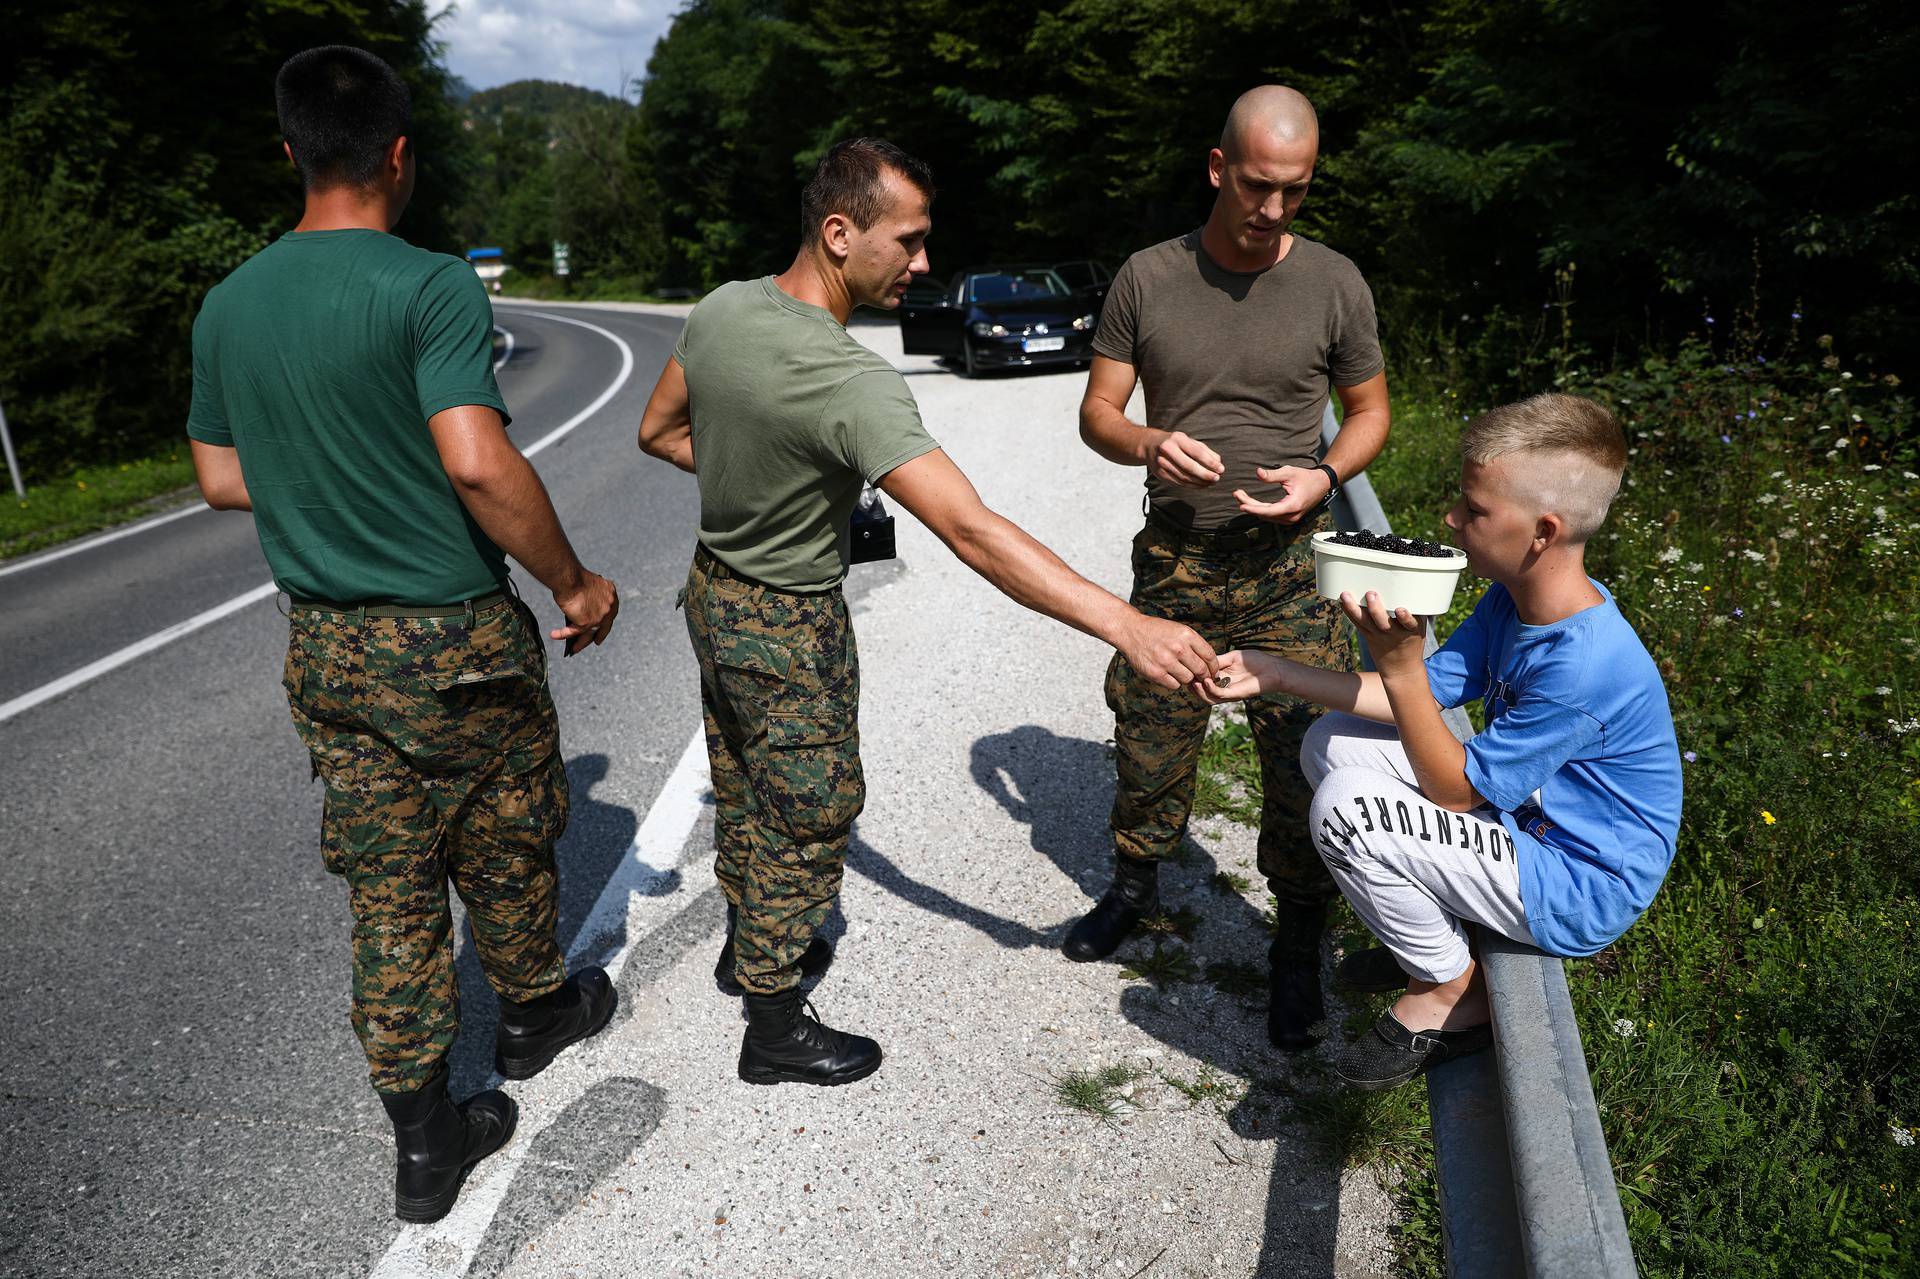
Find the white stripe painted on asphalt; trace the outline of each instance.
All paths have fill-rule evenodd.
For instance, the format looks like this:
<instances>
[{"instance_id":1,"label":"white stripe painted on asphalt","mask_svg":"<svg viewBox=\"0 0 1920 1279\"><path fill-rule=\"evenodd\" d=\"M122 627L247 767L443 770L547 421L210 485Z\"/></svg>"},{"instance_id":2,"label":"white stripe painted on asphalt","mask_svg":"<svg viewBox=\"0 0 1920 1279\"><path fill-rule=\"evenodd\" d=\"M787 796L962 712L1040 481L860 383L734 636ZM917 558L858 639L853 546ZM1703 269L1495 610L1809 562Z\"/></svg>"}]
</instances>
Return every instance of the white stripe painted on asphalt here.
<instances>
[{"instance_id":1,"label":"white stripe painted on asphalt","mask_svg":"<svg viewBox=\"0 0 1920 1279\"><path fill-rule=\"evenodd\" d=\"M685 876L671 892L657 892L679 866L688 836L712 798L704 730L697 730L576 936L568 965L598 961L616 981L636 942L645 938L653 921L669 917L700 891ZM429 1225L404 1226L370 1274L370 1279L460 1279L467 1275L535 1140L573 1101L604 1078L619 1073L621 1063L612 1061L586 1079L570 1072L552 1094L535 1099L538 1113L530 1118L524 1109L514 1140L505 1149L481 1164L447 1217ZM604 955L593 949L622 924L625 939ZM495 1075L485 1086L498 1087L503 1081ZM523 1087L545 1092L537 1081Z\"/></svg>"},{"instance_id":2,"label":"white stripe painted on asphalt","mask_svg":"<svg viewBox=\"0 0 1920 1279\"><path fill-rule=\"evenodd\" d=\"M495 323L493 330L501 335L505 342L505 349L500 358L493 363L493 369L496 373L511 359L515 344L514 336L511 331Z\"/></svg>"},{"instance_id":3,"label":"white stripe painted on asphalt","mask_svg":"<svg viewBox=\"0 0 1920 1279\"><path fill-rule=\"evenodd\" d=\"M257 602L274 596L277 590L272 582L268 582L222 604L160 631L0 705L0 723L44 702L82 685L165 645Z\"/></svg>"},{"instance_id":4,"label":"white stripe painted on asphalt","mask_svg":"<svg viewBox=\"0 0 1920 1279\"><path fill-rule=\"evenodd\" d=\"M132 523L95 536L82 539L43 553L20 559L0 567L0 577L41 566L210 509L203 501L196 501L191 505Z\"/></svg>"},{"instance_id":5,"label":"white stripe painted on asphalt","mask_svg":"<svg viewBox=\"0 0 1920 1279\"><path fill-rule=\"evenodd\" d=\"M184 621L159 631L85 666L0 705L0 723L71 690L254 603L275 596L275 584L268 582ZM634 365L633 351L624 340L601 326L571 318L528 312L539 317L588 329L610 340L621 351L622 361L619 373L592 403L522 452L530 458L555 443L597 413L629 381ZM174 519L196 508L166 516ZM135 525L117 535L135 531Z\"/></svg>"}]
</instances>

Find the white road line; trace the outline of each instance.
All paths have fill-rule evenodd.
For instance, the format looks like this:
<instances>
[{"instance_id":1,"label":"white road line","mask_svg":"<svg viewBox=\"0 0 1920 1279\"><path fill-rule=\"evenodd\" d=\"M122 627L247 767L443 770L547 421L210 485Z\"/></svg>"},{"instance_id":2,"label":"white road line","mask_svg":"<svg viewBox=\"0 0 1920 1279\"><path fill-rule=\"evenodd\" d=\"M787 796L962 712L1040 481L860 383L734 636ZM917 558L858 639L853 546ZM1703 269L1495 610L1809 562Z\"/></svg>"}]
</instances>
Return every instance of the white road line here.
<instances>
[{"instance_id":1,"label":"white road line","mask_svg":"<svg viewBox=\"0 0 1920 1279\"><path fill-rule=\"evenodd\" d=\"M671 917L706 886L706 878L686 875L667 892L660 891L680 864L689 834L711 799L704 730L696 731L575 938L569 966L597 959L615 981L637 942L644 940L653 921ZM404 1226L371 1273L371 1279L460 1279L465 1276L538 1136L579 1097L605 1078L621 1073L621 1061L588 1062L597 1069L556 1072L552 1085L544 1079L520 1086L541 1096L528 1097L515 1138L505 1150L482 1163L448 1216L428 1226ZM604 955L595 949L622 924L625 939ZM494 1076L485 1087L497 1087L502 1081Z\"/></svg>"},{"instance_id":2,"label":"white road line","mask_svg":"<svg viewBox=\"0 0 1920 1279\"><path fill-rule=\"evenodd\" d=\"M44 565L210 509L204 502L197 501L191 505L129 524L95 536L82 539L44 553L31 556L0 566L0 577Z\"/></svg>"},{"instance_id":3,"label":"white road line","mask_svg":"<svg viewBox=\"0 0 1920 1279\"><path fill-rule=\"evenodd\" d=\"M188 619L146 637L70 673L0 705L0 723L71 690L258 601L273 597L277 591L270 581ZM555 443L597 413L629 380L635 363L632 351L626 341L603 327L571 318L528 312L538 317L588 329L610 340L621 351L622 363L618 375L592 403L554 430L522 451L529 458ZM177 518L194 508L164 518ZM135 525L117 535L135 531Z\"/></svg>"},{"instance_id":4,"label":"white road line","mask_svg":"<svg viewBox=\"0 0 1920 1279\"><path fill-rule=\"evenodd\" d=\"M499 333L505 341L505 349L500 358L493 363L493 369L496 373L511 359L515 344L514 336L511 331L495 324L492 331Z\"/></svg>"}]
</instances>

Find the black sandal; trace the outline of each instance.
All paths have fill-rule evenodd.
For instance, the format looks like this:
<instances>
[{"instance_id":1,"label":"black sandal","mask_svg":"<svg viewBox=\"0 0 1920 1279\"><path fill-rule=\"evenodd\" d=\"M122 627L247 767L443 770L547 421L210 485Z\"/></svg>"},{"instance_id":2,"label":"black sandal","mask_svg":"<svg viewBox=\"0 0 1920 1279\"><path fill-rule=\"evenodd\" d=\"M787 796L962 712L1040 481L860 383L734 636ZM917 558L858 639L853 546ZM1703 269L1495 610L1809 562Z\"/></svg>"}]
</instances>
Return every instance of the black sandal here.
<instances>
[{"instance_id":1,"label":"black sandal","mask_svg":"<svg viewBox=\"0 0 1920 1279\"><path fill-rule=\"evenodd\" d=\"M1381 1091L1402 1085L1422 1072L1445 1061L1486 1049L1492 1042L1491 1024L1454 1031L1431 1030L1416 1032L1404 1027L1389 1009L1373 1027L1341 1055L1335 1066L1336 1072L1347 1085L1363 1091Z\"/></svg>"},{"instance_id":2,"label":"black sandal","mask_svg":"<svg viewBox=\"0 0 1920 1279\"><path fill-rule=\"evenodd\" d=\"M1386 993L1407 988L1408 976L1388 949L1384 947L1376 947L1346 954L1333 969L1333 979L1336 985L1362 993Z\"/></svg>"}]
</instances>

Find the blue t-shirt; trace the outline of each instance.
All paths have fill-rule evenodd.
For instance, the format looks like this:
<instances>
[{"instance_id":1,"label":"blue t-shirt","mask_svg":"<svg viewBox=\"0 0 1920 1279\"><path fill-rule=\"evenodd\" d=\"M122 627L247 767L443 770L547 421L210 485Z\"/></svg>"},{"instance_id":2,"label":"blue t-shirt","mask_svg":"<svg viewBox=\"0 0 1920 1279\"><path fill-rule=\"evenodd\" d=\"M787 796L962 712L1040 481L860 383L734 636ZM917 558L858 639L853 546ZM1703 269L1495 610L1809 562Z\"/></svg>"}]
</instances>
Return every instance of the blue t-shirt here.
<instances>
[{"instance_id":1,"label":"blue t-shirt","mask_svg":"<svg viewBox=\"0 0 1920 1279\"><path fill-rule=\"evenodd\" d=\"M1590 956L1616 940L1648 906L1673 861L1682 804L1681 764L1666 693L1656 665L1604 586L1594 582L1604 601L1549 626L1522 623L1506 587L1492 584L1469 617L1426 662L1430 688L1443 708L1482 698L1488 728L1466 743L1466 777L1493 806L1516 843L1522 902L1529 928L1542 950L1560 956Z\"/></svg>"}]
</instances>

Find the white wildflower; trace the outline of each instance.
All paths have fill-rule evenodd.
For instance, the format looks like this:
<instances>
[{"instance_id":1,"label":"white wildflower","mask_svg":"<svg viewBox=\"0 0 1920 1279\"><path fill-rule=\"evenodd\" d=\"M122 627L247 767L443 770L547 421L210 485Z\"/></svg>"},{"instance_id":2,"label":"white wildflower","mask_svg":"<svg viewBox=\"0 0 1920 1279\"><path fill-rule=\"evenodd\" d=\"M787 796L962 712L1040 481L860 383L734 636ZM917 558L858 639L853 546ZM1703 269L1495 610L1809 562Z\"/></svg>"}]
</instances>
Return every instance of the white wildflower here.
<instances>
[{"instance_id":1,"label":"white wildflower","mask_svg":"<svg viewBox=\"0 0 1920 1279\"><path fill-rule=\"evenodd\" d=\"M1755 562L1764 562L1766 556L1762 553L1756 550L1750 549L1746 549L1743 553L1748 560Z\"/></svg>"},{"instance_id":2,"label":"white wildflower","mask_svg":"<svg viewBox=\"0 0 1920 1279\"><path fill-rule=\"evenodd\" d=\"M1890 1133L1895 1144L1904 1147L1912 1147L1915 1143L1915 1137L1913 1131L1907 1128L1898 1126L1891 1126Z\"/></svg>"},{"instance_id":3,"label":"white wildflower","mask_svg":"<svg viewBox=\"0 0 1920 1279\"><path fill-rule=\"evenodd\" d=\"M1776 479L1784 477L1786 473L1781 470L1770 472L1769 478Z\"/></svg>"},{"instance_id":4,"label":"white wildflower","mask_svg":"<svg viewBox=\"0 0 1920 1279\"><path fill-rule=\"evenodd\" d=\"M1679 547L1669 547L1661 552L1657 558L1662 563L1675 563L1682 558L1683 553Z\"/></svg>"},{"instance_id":5,"label":"white wildflower","mask_svg":"<svg viewBox=\"0 0 1920 1279\"><path fill-rule=\"evenodd\" d=\"M1890 695L1893 691L1891 687L1882 685L1875 688L1873 692L1877 695L1884 696Z\"/></svg>"},{"instance_id":6,"label":"white wildflower","mask_svg":"<svg viewBox=\"0 0 1920 1279\"><path fill-rule=\"evenodd\" d=\"M1771 505L1779 500L1778 496L1772 493L1766 493L1761 495L1756 499L1759 504L1764 505Z\"/></svg>"},{"instance_id":7,"label":"white wildflower","mask_svg":"<svg viewBox=\"0 0 1920 1279\"><path fill-rule=\"evenodd\" d=\"M1867 472L1877 472L1883 468L1877 464L1866 464L1862 469Z\"/></svg>"},{"instance_id":8,"label":"white wildflower","mask_svg":"<svg viewBox=\"0 0 1920 1279\"><path fill-rule=\"evenodd\" d=\"M1626 1018L1618 1018L1613 1022L1613 1027L1617 1034L1623 1037L1633 1037L1636 1032L1636 1026L1633 1020Z\"/></svg>"},{"instance_id":9,"label":"white wildflower","mask_svg":"<svg viewBox=\"0 0 1920 1279\"><path fill-rule=\"evenodd\" d=\"M1693 561L1688 563L1684 566L1684 570L1688 573L1698 573L1702 571L1704 566L1701 562Z\"/></svg>"}]
</instances>

